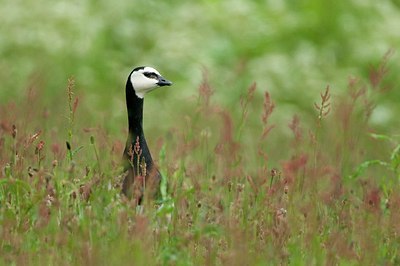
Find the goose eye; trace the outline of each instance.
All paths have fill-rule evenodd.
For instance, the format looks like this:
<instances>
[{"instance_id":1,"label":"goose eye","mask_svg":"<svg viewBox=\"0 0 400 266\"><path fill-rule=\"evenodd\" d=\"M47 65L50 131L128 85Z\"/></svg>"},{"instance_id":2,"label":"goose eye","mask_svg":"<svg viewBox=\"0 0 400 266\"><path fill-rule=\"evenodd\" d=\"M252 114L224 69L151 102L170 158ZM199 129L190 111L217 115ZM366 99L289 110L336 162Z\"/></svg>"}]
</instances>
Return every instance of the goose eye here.
<instances>
[{"instance_id":1,"label":"goose eye","mask_svg":"<svg viewBox=\"0 0 400 266\"><path fill-rule=\"evenodd\" d=\"M154 73L150 72L144 72L146 73L142 73L147 77L153 79L158 79L158 75Z\"/></svg>"}]
</instances>

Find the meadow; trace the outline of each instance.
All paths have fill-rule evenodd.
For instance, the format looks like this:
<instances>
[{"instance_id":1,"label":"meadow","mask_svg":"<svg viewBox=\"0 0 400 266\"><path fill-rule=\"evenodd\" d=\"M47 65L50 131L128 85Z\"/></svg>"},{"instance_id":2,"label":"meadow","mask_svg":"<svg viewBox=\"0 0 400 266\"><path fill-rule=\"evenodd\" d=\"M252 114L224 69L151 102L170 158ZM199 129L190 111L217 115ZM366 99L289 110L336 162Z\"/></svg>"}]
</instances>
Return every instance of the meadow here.
<instances>
[{"instance_id":1,"label":"meadow","mask_svg":"<svg viewBox=\"0 0 400 266\"><path fill-rule=\"evenodd\" d=\"M149 1L40 1L6 2L0 10L2 26L0 30L0 183L0 265L400 265L400 173L400 143L397 114L400 110L399 76L400 12L398 1L337 1L333 4L310 1L214 1L153 3ZM132 68L139 65L152 65L175 84L171 87L158 89L145 96L144 128L150 149L164 179L161 188L162 199L154 201L146 195L142 209L121 194L122 170L121 161L127 135L127 122L124 89L127 76Z\"/></svg>"}]
</instances>

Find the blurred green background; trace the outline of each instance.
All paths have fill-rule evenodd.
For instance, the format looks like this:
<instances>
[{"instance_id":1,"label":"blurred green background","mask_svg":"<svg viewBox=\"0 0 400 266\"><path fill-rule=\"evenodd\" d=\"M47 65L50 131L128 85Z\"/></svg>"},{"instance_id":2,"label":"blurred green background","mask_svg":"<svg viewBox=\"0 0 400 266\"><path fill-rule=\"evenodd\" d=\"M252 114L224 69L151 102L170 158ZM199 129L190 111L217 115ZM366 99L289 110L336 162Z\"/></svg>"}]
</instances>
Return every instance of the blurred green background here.
<instances>
[{"instance_id":1,"label":"blurred green background","mask_svg":"<svg viewBox=\"0 0 400 266\"><path fill-rule=\"evenodd\" d=\"M209 79L215 93L214 100L235 114L239 109L240 98L255 80L258 86L256 104L262 105L263 90L268 90L277 104L275 119L286 125L292 115L301 112L307 121L307 115L314 115L313 103L319 99L319 94L329 83L333 95L339 95L346 89L348 78L352 76L368 79L369 71L373 66L377 66L387 51L393 49L394 53L389 62L390 71L386 82L393 89L377 100L377 106L370 122L387 131L396 126L396 115L400 110L398 103L400 93L397 87L400 63L397 49L400 45L400 5L398 0L348 0L330 1L310 0L288 1L247 1L243 0L225 1L128 1L124 0L106 1L75 0L68 1L26 0L22 1L2 1L0 11L0 77L1 83L0 104L21 100L28 88L33 87L40 92L44 106L59 118L67 107L65 90L68 77L74 76L76 81L76 93L80 99L80 111L84 116L87 126L102 125L112 133L119 133L126 123L124 88L127 76L133 67L143 65L155 66L165 77L175 82L173 87L152 93L146 102L146 113L158 119L146 119L146 126L158 131L172 126L175 119L182 119L184 111L190 110L204 71L208 73Z\"/></svg>"},{"instance_id":2,"label":"blurred green background","mask_svg":"<svg viewBox=\"0 0 400 266\"><path fill-rule=\"evenodd\" d=\"M0 264L67 264L125 264L133 259L143 264L204 265L229 259L226 264L298 264L305 258L308 265L365 264L399 264L398 191L400 90L400 0L359 0L179 1L75 0L65 1L33 0L3 1L0 5L0 164L2 178L0 200L5 203L0 210L1 227ZM144 118L146 136L153 157L167 179L172 200L159 212L146 207L144 216L135 214L134 204L120 197L117 179L122 171L120 162L127 134L127 119L125 101L125 82L132 68L141 65L153 66L174 83L171 87L158 89L146 96ZM332 112L318 122L315 106L327 85L331 88ZM389 50L391 55L387 64L388 70L380 87L388 89L379 91L371 85L371 70L379 67ZM75 78L74 95L79 101L73 124L68 106L67 85L70 76ZM262 122L264 94L268 90L276 108L266 126ZM257 90L247 109L249 119L243 119L241 102L253 82L257 82ZM208 106L198 95L205 74L214 93ZM355 90L365 88L365 93L355 101L348 89L349 79L359 79ZM294 115L299 117L298 137L287 127ZM66 139L75 153L72 161L66 159ZM266 138L260 138L265 127L276 125ZM388 135L395 140L379 135L371 139L371 132ZM371 105L375 107L368 118Z\"/></svg>"}]
</instances>

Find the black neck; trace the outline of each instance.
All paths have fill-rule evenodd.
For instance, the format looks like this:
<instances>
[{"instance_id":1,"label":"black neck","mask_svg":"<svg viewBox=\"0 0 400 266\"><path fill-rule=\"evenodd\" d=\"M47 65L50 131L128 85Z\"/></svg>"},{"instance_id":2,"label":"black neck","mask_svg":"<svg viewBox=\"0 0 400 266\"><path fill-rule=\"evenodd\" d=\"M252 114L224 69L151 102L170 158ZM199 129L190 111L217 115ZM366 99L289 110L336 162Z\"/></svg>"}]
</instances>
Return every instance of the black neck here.
<instances>
[{"instance_id":1,"label":"black neck","mask_svg":"<svg viewBox=\"0 0 400 266\"><path fill-rule=\"evenodd\" d=\"M140 98L136 95L133 87L130 81L128 79L126 86L126 100L128 116L129 132L130 134L134 133L133 134L140 137L141 134L143 134L143 127L142 129L143 121L143 109L144 99Z\"/></svg>"},{"instance_id":2,"label":"black neck","mask_svg":"<svg viewBox=\"0 0 400 266\"><path fill-rule=\"evenodd\" d=\"M147 166L151 167L153 163L152 158L150 153L144 136L143 127L143 109L144 99L137 96L131 83L129 78L126 85L126 100L128 116L129 132L127 141L126 146L125 153L127 153L130 147L134 147L138 136L139 138L139 143L142 150L142 155L145 159Z\"/></svg>"}]
</instances>

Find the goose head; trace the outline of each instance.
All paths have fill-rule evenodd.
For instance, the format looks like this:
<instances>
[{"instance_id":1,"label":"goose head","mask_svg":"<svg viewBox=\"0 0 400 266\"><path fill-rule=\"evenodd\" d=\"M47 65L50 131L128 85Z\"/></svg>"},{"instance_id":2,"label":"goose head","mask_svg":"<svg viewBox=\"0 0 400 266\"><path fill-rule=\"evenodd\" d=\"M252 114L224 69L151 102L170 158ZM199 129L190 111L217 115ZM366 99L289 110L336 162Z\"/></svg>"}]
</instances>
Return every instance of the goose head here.
<instances>
[{"instance_id":1,"label":"goose head","mask_svg":"<svg viewBox=\"0 0 400 266\"><path fill-rule=\"evenodd\" d=\"M155 69L151 67L146 66L144 67L138 67L133 70L130 75L128 79L132 86L137 97L143 99L145 94L159 87L172 85L172 82L166 79Z\"/></svg>"}]
</instances>

